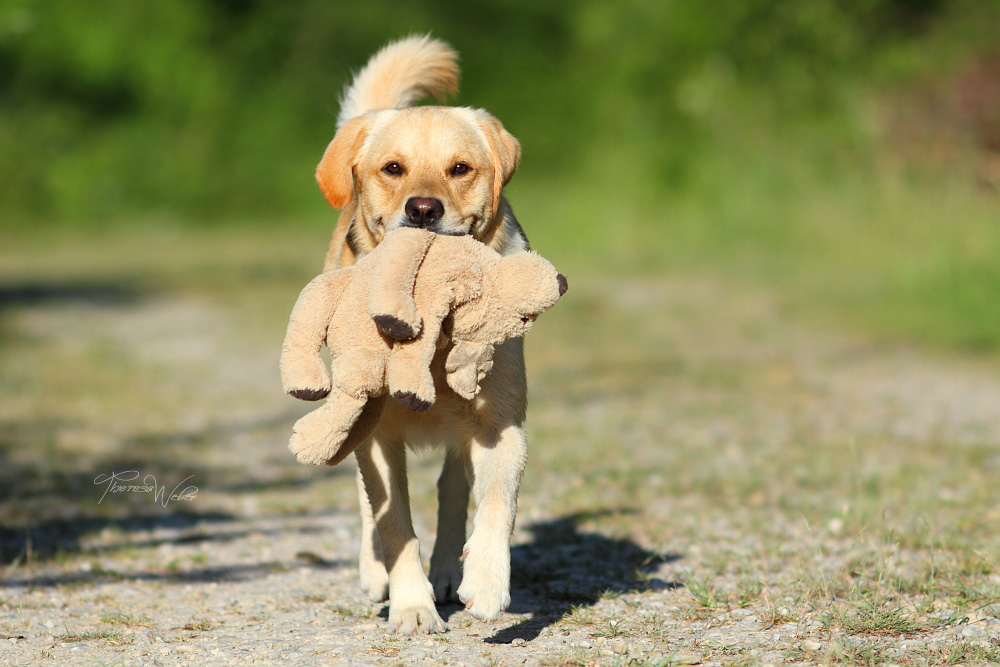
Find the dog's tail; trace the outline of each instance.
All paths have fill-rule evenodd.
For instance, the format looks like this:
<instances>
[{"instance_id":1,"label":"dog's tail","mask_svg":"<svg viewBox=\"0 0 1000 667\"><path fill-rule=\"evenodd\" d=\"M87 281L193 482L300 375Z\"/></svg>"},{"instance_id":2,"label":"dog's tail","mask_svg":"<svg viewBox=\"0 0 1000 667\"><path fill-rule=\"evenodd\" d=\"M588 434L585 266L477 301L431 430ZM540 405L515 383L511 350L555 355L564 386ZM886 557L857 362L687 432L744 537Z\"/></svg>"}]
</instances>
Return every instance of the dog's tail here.
<instances>
[{"instance_id":1,"label":"dog's tail","mask_svg":"<svg viewBox=\"0 0 1000 667\"><path fill-rule=\"evenodd\" d=\"M443 42L426 36L411 36L387 45L373 56L345 90L341 99L341 109L338 118L338 129L351 119L370 110L405 107L424 97L442 98L447 94L457 94L459 71L456 52Z\"/></svg>"}]
</instances>

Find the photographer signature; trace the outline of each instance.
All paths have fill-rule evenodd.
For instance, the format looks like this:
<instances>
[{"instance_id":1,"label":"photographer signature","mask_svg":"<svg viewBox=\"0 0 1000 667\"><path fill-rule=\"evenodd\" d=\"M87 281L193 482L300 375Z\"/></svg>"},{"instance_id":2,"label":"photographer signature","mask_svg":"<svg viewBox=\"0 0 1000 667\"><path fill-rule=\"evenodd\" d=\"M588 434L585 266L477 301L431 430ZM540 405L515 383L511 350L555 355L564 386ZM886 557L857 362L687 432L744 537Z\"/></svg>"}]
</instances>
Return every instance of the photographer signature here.
<instances>
[{"instance_id":1,"label":"photographer signature","mask_svg":"<svg viewBox=\"0 0 1000 667\"><path fill-rule=\"evenodd\" d=\"M198 487L191 485L181 488L193 475L181 480L168 494L166 486L158 486L155 476L148 474L142 478L142 483L134 483L138 478L140 474L136 469L131 471L113 472L107 475L98 475L94 481L95 485L105 485L105 490L97 504L102 502L108 494L127 493L152 493L155 501L166 507L171 501L190 501L194 499L198 491Z\"/></svg>"}]
</instances>

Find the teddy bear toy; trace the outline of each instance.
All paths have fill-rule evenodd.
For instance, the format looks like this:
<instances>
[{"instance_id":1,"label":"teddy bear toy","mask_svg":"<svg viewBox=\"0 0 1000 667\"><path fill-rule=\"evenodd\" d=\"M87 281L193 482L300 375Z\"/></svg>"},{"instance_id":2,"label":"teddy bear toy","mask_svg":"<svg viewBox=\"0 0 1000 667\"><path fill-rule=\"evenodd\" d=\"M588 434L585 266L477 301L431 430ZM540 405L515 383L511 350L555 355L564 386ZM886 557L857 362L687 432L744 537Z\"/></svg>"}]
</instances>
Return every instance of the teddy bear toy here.
<instances>
[{"instance_id":1,"label":"teddy bear toy","mask_svg":"<svg viewBox=\"0 0 1000 667\"><path fill-rule=\"evenodd\" d=\"M282 349L280 365L284 390L296 398L313 401L329 397L325 404L296 421L289 446L301 463L336 465L367 439L375 429L388 394L416 412L427 411L436 399L431 363L439 349L446 353L444 368L447 386L464 399L475 398L480 382L491 367L494 346L527 333L537 316L554 305L567 289L567 280L546 260L530 250L504 257L469 236L438 235L421 228L401 227L389 233L376 249L350 267L324 272L304 287L293 309ZM332 379L319 355L324 342L330 348Z\"/></svg>"}]
</instances>

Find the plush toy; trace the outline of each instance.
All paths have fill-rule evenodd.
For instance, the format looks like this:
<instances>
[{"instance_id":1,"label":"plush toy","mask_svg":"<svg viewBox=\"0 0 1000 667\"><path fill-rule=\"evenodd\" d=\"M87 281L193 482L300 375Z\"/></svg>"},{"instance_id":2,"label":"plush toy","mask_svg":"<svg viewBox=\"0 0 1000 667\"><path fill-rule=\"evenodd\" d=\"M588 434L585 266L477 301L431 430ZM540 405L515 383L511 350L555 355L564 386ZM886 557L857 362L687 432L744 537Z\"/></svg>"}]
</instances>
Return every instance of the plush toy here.
<instances>
[{"instance_id":1,"label":"plush toy","mask_svg":"<svg viewBox=\"0 0 1000 667\"><path fill-rule=\"evenodd\" d=\"M336 465L368 438L376 427L388 393L412 410L425 411L436 401L431 363L437 351L450 344L444 364L447 385L461 397L471 400L479 390L479 383L491 367L494 346L527 332L537 316L555 304L567 288L567 280L546 260L531 251L503 257L470 236L444 236L417 228L403 227L390 232L379 246L353 266L323 273L304 287L293 309L281 353L281 373L285 391L298 399L315 400L330 396L325 404L296 421L289 446L301 463ZM331 351L333 382L319 354L324 341Z\"/></svg>"}]
</instances>

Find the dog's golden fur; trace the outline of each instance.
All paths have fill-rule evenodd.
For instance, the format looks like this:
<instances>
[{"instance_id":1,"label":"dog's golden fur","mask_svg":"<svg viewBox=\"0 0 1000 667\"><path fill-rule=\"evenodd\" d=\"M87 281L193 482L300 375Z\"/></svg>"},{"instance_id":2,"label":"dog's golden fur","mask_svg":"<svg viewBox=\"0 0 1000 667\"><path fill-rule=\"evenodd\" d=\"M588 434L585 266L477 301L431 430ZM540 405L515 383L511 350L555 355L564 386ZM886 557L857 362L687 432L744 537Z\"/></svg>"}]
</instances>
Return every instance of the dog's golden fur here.
<instances>
[{"instance_id":1,"label":"dog's golden fur","mask_svg":"<svg viewBox=\"0 0 1000 667\"><path fill-rule=\"evenodd\" d=\"M437 632L446 629L433 604L460 599L477 619L496 620L509 603L510 539L527 448L524 430L526 387L521 339L516 339L496 348L494 365L473 402L458 397L443 381L436 387L438 399L427 413L415 413L390 400L372 439L356 450L363 530L360 566L361 585L375 601L389 599L389 630L395 632ZM504 255L528 249L527 241L501 191L518 166L520 146L495 117L481 110L439 106L409 107L421 96L439 97L457 90L458 71L455 53L440 41L415 36L389 45L373 57L344 93L338 131L317 167L317 182L331 205L342 210L327 252L324 270L347 266L374 248L391 228L408 224L407 203L411 198L433 198L442 204L441 214L427 228L442 234L470 234ZM445 464L439 482L439 526L431 561L430 579L424 574L410 518L406 473L406 447L446 446ZM470 487L476 504L474 530L466 543L466 524Z\"/></svg>"}]
</instances>

